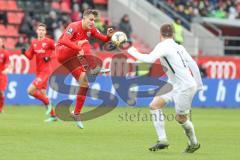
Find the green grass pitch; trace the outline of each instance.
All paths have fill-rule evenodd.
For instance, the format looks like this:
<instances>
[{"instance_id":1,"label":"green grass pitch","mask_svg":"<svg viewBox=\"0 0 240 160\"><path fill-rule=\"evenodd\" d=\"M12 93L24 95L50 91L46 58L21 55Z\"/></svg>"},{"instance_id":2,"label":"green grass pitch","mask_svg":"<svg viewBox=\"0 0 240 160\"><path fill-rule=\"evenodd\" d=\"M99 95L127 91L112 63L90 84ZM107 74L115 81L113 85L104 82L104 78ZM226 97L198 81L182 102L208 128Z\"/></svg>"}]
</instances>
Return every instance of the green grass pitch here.
<instances>
[{"instance_id":1,"label":"green grass pitch","mask_svg":"<svg viewBox=\"0 0 240 160\"><path fill-rule=\"evenodd\" d=\"M60 121L52 123L45 123L44 109L40 107L20 107L13 106L5 108L5 113L0 115L0 160L17 160L21 159L28 160L73 160L77 159L92 160L175 160L235 160L240 159L240 109L193 109L193 121L195 126L196 132L201 144L200 150L193 154L185 154L181 153L186 146L187 141L182 129L175 121L172 121L171 114L174 114L174 109L170 108L164 110L170 120L166 122L166 126L170 147L166 150L155 152L148 151L148 148L156 142L157 138L152 123L146 116L149 112L148 108L138 108L122 107L118 108L106 115L90 121L84 122L85 128L82 130L77 128L73 122L66 122ZM139 111L141 116L130 119L129 115L137 115ZM92 109L86 106L85 110Z\"/></svg>"}]
</instances>

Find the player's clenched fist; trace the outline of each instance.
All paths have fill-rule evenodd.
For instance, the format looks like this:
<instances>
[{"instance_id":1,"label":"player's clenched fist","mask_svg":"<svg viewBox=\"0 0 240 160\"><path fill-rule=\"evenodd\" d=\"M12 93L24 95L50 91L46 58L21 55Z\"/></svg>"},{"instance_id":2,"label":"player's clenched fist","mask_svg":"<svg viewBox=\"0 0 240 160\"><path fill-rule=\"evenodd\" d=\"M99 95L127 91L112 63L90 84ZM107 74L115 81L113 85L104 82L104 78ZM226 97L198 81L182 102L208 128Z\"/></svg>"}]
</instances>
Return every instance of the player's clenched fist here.
<instances>
[{"instance_id":1,"label":"player's clenched fist","mask_svg":"<svg viewBox=\"0 0 240 160\"><path fill-rule=\"evenodd\" d=\"M108 28L107 31L107 35L108 37L112 37L113 33L114 33L114 29L112 28Z\"/></svg>"}]
</instances>

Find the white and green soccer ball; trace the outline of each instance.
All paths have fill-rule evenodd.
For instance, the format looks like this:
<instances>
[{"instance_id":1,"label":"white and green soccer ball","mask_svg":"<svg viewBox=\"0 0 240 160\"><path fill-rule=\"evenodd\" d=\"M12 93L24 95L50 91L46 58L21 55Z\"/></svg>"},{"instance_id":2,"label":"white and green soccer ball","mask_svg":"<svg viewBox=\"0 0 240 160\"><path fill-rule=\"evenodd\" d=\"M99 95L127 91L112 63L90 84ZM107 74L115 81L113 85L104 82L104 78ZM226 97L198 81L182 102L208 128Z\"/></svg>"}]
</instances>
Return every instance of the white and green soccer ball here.
<instances>
[{"instance_id":1,"label":"white and green soccer ball","mask_svg":"<svg viewBox=\"0 0 240 160\"><path fill-rule=\"evenodd\" d=\"M120 31L115 32L112 36L111 39L111 40L114 45L118 47L123 43L127 41L128 39L125 33Z\"/></svg>"}]
</instances>

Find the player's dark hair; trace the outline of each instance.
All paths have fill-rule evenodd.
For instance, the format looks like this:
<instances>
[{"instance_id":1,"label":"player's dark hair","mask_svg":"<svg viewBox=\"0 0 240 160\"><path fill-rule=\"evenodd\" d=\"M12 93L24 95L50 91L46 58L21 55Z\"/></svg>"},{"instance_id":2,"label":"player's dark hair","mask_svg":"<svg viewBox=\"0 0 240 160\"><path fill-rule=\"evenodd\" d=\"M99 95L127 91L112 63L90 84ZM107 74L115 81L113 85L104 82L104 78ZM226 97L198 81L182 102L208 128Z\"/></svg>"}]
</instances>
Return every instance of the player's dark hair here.
<instances>
[{"instance_id":1,"label":"player's dark hair","mask_svg":"<svg viewBox=\"0 0 240 160\"><path fill-rule=\"evenodd\" d=\"M38 27L36 28L41 27L47 28L47 25L43 23L39 23L37 26Z\"/></svg>"},{"instance_id":2,"label":"player's dark hair","mask_svg":"<svg viewBox=\"0 0 240 160\"><path fill-rule=\"evenodd\" d=\"M84 17L91 15L91 14L95 16L93 17L97 17L98 15L98 11L89 9L88 9L84 11L83 16Z\"/></svg>"},{"instance_id":3,"label":"player's dark hair","mask_svg":"<svg viewBox=\"0 0 240 160\"><path fill-rule=\"evenodd\" d=\"M172 25L170 24L165 24L161 26L160 31L161 35L165 38L172 38L173 36L174 31Z\"/></svg>"}]
</instances>

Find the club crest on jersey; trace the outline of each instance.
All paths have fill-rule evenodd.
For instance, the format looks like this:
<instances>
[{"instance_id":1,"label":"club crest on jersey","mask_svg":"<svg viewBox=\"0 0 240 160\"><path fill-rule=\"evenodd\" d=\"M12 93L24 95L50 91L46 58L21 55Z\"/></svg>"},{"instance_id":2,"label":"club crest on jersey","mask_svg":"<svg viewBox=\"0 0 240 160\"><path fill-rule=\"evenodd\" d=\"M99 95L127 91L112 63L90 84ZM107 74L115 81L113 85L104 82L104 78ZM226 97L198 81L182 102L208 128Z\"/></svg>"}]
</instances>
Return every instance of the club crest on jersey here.
<instances>
[{"instance_id":1,"label":"club crest on jersey","mask_svg":"<svg viewBox=\"0 0 240 160\"><path fill-rule=\"evenodd\" d=\"M42 43L42 47L45 48L47 45L47 43Z\"/></svg>"},{"instance_id":2,"label":"club crest on jersey","mask_svg":"<svg viewBox=\"0 0 240 160\"><path fill-rule=\"evenodd\" d=\"M71 35L73 33L73 29L72 28L68 28L67 33L67 34Z\"/></svg>"},{"instance_id":3,"label":"club crest on jersey","mask_svg":"<svg viewBox=\"0 0 240 160\"><path fill-rule=\"evenodd\" d=\"M36 48L37 46L37 44L32 45Z\"/></svg>"},{"instance_id":4,"label":"club crest on jersey","mask_svg":"<svg viewBox=\"0 0 240 160\"><path fill-rule=\"evenodd\" d=\"M87 32L87 36L90 37L91 37L91 32Z\"/></svg>"}]
</instances>

